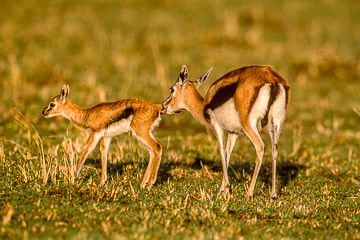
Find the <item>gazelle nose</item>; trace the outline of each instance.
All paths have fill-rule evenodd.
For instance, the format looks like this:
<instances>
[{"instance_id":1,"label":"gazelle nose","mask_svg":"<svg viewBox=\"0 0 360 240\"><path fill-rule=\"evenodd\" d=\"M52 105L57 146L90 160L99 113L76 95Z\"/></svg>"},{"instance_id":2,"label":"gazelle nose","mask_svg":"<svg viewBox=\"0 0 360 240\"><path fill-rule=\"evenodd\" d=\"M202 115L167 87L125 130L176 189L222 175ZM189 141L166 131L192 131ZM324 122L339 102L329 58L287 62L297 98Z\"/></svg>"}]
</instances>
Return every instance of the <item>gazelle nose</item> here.
<instances>
[{"instance_id":1,"label":"gazelle nose","mask_svg":"<svg viewBox=\"0 0 360 240\"><path fill-rule=\"evenodd\" d=\"M160 114L162 114L162 115L166 113L167 108L166 107L164 102L162 105L162 111L161 109Z\"/></svg>"},{"instance_id":2,"label":"gazelle nose","mask_svg":"<svg viewBox=\"0 0 360 240\"><path fill-rule=\"evenodd\" d=\"M43 116L45 113L45 108L42 112Z\"/></svg>"},{"instance_id":3,"label":"gazelle nose","mask_svg":"<svg viewBox=\"0 0 360 240\"><path fill-rule=\"evenodd\" d=\"M166 114L167 109L165 108L163 108L160 113L160 114L164 115L162 114Z\"/></svg>"}]
</instances>

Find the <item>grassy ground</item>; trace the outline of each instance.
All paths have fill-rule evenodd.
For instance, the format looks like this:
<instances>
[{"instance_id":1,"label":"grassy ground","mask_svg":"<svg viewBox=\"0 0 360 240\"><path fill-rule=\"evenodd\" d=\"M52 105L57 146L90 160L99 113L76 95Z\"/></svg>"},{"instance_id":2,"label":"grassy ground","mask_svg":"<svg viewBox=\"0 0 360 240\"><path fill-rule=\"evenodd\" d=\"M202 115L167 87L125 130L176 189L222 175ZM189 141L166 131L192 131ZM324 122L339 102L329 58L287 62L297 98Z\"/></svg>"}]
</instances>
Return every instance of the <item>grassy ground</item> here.
<instances>
[{"instance_id":1,"label":"grassy ground","mask_svg":"<svg viewBox=\"0 0 360 240\"><path fill-rule=\"evenodd\" d=\"M274 1L162 1L111 1L62 1L33 0L1 1L0 16L0 239L55 239L62 238L85 239L269 239L360 239L360 154L359 149L360 93L360 4L356 0ZM213 73L200 91L205 92L211 82L226 72L241 66L255 64L270 64L289 81L292 92L290 106L279 144L278 181L279 199L271 200L269 196L271 167L269 147L256 186L254 198L248 202L244 199L255 162L255 152L249 140L244 136L239 137L230 165L232 192L231 198L215 198L221 182L221 162L215 138L186 113L165 117L154 133L165 148L156 185L149 191L140 190L139 185L149 157L143 147L133 138L125 134L114 139L109 160L109 179L105 187L99 187L100 175L99 150L95 151L87 161L79 179L74 179L73 165L87 136L63 119L43 119L40 113L51 97L58 94L63 83L70 83L70 98L82 106L90 106L101 101L133 97L141 97L160 104L168 94L168 87L174 82L182 64L189 66L190 78L195 78L214 65ZM264 130L263 137L268 147L269 138Z\"/></svg>"}]
</instances>

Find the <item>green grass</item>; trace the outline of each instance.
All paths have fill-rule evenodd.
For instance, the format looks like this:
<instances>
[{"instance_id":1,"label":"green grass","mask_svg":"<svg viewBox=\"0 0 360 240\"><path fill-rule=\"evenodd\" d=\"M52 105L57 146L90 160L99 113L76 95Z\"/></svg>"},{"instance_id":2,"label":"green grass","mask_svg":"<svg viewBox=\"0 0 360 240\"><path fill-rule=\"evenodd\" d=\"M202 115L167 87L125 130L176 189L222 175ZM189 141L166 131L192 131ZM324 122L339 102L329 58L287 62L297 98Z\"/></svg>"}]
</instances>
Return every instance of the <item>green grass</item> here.
<instances>
[{"instance_id":1,"label":"green grass","mask_svg":"<svg viewBox=\"0 0 360 240\"><path fill-rule=\"evenodd\" d=\"M32 0L1 1L0 17L0 239L234 239L360 239L360 127L360 80L360 4L356 0L274 1L176 1L137 1L133 0L117 1L60 1ZM140 189L139 185L148 162L148 153L133 137L125 134L114 139L109 158L109 178L106 186L100 187L100 154L96 149L85 164L79 179L75 179L72 170L87 136L63 119L44 119L40 113L51 97L58 94L63 83L69 83L71 99L80 105L90 107L98 102L137 97L160 103L168 96L168 90L184 63L190 68L190 78L194 79L214 65L214 70L200 92L205 93L211 82L227 72L241 66L256 64L270 64L288 80L292 92L288 115L280 138L277 185L279 196L277 200L270 200L271 153L268 146L256 186L254 198L246 202L245 195L255 163L255 151L250 141L243 134L238 140L230 164L231 196L226 199L217 197L222 178L220 157L215 138L186 113L164 117L155 134L162 144L164 151L157 182L150 191ZM268 134L263 130L264 143L269 146Z\"/></svg>"}]
</instances>

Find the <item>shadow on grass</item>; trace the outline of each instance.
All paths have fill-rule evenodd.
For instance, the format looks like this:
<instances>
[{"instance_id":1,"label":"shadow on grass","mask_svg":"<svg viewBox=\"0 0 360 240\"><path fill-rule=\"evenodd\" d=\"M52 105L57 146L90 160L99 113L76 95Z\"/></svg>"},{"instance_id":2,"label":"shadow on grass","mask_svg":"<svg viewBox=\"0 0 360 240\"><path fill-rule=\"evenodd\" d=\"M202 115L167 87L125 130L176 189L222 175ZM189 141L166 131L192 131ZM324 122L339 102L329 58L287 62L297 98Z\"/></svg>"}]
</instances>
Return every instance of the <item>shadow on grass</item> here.
<instances>
[{"instance_id":1,"label":"shadow on grass","mask_svg":"<svg viewBox=\"0 0 360 240\"><path fill-rule=\"evenodd\" d=\"M293 179L297 176L300 170L304 170L306 166L292 162L290 159L282 159L277 161L277 177L280 181L280 188L286 186ZM254 162L246 161L233 161L230 165L228 170L229 176L231 179L230 181L240 182L244 182L248 176L252 176L255 166L255 159ZM264 162L261 166L259 174L257 180L263 182L267 184L271 184L272 170L272 162ZM209 160L202 158L197 157L195 162L193 165L200 169L201 169L201 164L206 166L213 171L217 171L222 172L222 168L221 163L216 163L215 161Z\"/></svg>"},{"instance_id":2,"label":"shadow on grass","mask_svg":"<svg viewBox=\"0 0 360 240\"><path fill-rule=\"evenodd\" d=\"M162 184L174 178L170 172L172 169L176 168L200 170L205 166L213 172L219 172L222 176L222 169L221 162L203 158L201 157L196 157L193 162L189 163L181 162L161 162L157 179L155 185ZM300 170L304 170L306 166L292 162L290 159L282 159L277 161L277 174L279 193L282 188L288 185L290 181L296 178ZM234 161L230 164L228 172L231 182L235 183L245 182L249 176L252 176L255 166L255 162L245 161ZM141 161L137 162L133 161L120 161L116 163L108 163L108 176L119 174L120 176L124 174L124 170L129 165L138 167L143 174L144 174L149 161ZM257 181L269 185L271 184L272 166L271 162L265 162L261 166ZM89 158L85 163L95 168L101 169L101 160L99 159Z\"/></svg>"},{"instance_id":3,"label":"shadow on grass","mask_svg":"<svg viewBox=\"0 0 360 240\"><path fill-rule=\"evenodd\" d=\"M145 173L145 171L149 162L147 158L146 160L132 161L131 160L119 161L115 163L109 163L108 161L108 170L107 168L108 177L117 175L121 176L125 174L125 169L129 166L133 166L139 169L139 170L142 174L142 178ZM170 173L170 169L174 168L175 167L183 167L185 168L187 166L175 164L166 164L160 163L160 165L157 178L155 185L164 183L165 182L169 179L173 178L171 174ZM92 168L101 170L101 159L95 158L90 158L86 160L85 164L92 167ZM85 180L90 177L91 176L86 176Z\"/></svg>"}]
</instances>

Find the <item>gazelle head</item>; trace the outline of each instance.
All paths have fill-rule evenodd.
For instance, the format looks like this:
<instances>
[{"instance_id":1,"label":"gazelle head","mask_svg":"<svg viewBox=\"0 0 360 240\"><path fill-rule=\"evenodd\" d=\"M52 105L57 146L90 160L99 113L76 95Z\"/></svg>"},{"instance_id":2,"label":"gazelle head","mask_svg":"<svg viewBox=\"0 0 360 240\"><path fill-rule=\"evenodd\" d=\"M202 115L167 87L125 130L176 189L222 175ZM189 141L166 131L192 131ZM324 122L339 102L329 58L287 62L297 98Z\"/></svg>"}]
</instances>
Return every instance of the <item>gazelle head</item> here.
<instances>
[{"instance_id":1,"label":"gazelle head","mask_svg":"<svg viewBox=\"0 0 360 240\"><path fill-rule=\"evenodd\" d=\"M195 81L191 81L187 80L188 76L188 71L187 66L183 65L175 83L170 89L170 96L165 100L163 104L163 108L160 114L164 114L166 113L171 115L172 114L179 112L183 110L187 110L188 105L194 93L197 93L198 89L208 77L211 72L213 68L212 67Z\"/></svg>"},{"instance_id":2,"label":"gazelle head","mask_svg":"<svg viewBox=\"0 0 360 240\"><path fill-rule=\"evenodd\" d=\"M60 95L58 95L51 99L48 105L48 106L43 109L42 113L45 118L50 118L56 116L63 116L65 109L65 108L67 101L66 101L69 94L69 87L66 83L66 85L63 85Z\"/></svg>"}]
</instances>

